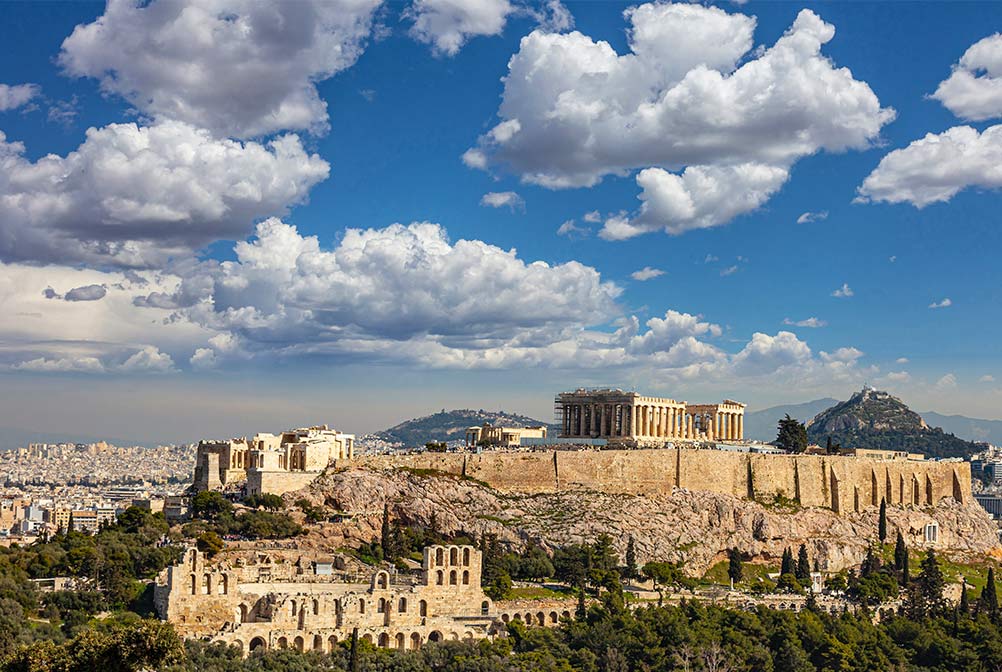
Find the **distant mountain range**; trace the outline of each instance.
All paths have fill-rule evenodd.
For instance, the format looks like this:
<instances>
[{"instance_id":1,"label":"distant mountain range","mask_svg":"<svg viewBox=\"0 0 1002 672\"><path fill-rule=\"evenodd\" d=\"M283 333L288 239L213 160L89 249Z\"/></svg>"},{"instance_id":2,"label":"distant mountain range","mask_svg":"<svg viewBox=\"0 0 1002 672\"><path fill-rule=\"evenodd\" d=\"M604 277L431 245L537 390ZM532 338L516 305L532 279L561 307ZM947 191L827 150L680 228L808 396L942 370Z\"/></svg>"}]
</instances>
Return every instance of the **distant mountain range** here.
<instances>
[{"instance_id":1,"label":"distant mountain range","mask_svg":"<svg viewBox=\"0 0 1002 672\"><path fill-rule=\"evenodd\" d=\"M395 426L359 439L360 447L374 439L403 447L420 447L431 441L464 441L467 428L482 425L486 422L496 426L520 427L544 425L550 426L546 423L523 415L501 411L492 411L464 409L448 411L444 409L437 413L419 418L405 421Z\"/></svg>"}]
</instances>

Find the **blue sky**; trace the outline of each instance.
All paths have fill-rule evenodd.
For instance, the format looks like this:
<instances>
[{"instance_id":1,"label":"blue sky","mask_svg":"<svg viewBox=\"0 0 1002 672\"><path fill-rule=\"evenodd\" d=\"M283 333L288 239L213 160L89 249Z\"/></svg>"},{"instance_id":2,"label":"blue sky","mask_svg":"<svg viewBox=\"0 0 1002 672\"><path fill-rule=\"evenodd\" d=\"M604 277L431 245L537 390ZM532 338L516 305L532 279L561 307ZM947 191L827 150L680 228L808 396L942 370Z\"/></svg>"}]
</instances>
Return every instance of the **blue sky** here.
<instances>
[{"instance_id":1,"label":"blue sky","mask_svg":"<svg viewBox=\"0 0 1002 672\"><path fill-rule=\"evenodd\" d=\"M0 229L0 297L9 321L0 331L0 426L172 440L250 432L325 420L359 433L444 407L506 408L548 418L554 393L579 384L630 387L691 401L732 397L756 407L846 394L867 382L896 392L915 408L999 419L1002 374L999 206L1002 88L1002 10L990 3L766 3L690 5L480 0L380 4L377 0L285 4L154 2L141 8L119 3L7 3L0 29Z\"/></svg>"}]
</instances>

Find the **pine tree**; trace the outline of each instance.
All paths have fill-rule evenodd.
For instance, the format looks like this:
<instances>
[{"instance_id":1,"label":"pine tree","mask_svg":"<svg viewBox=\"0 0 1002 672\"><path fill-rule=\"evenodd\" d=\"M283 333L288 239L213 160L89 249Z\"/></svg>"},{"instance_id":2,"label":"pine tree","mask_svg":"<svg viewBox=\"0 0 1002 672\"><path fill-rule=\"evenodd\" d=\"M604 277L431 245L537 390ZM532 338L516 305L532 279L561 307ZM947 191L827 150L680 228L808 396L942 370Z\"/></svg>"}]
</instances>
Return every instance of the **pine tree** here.
<instances>
[{"instance_id":1,"label":"pine tree","mask_svg":"<svg viewBox=\"0 0 1002 672\"><path fill-rule=\"evenodd\" d=\"M796 570L793 555L791 550L788 546L783 552L781 564L781 574L795 574Z\"/></svg>"},{"instance_id":2,"label":"pine tree","mask_svg":"<svg viewBox=\"0 0 1002 672\"><path fill-rule=\"evenodd\" d=\"M945 580L937 562L934 550L930 549L926 557L921 564L922 569L917 579L918 591L923 604L925 613L935 613L941 610L944 604L943 592L945 585ZM990 594L994 596L994 583ZM997 612L997 595L995 601L995 607Z\"/></svg>"},{"instance_id":3,"label":"pine tree","mask_svg":"<svg viewBox=\"0 0 1002 672\"><path fill-rule=\"evenodd\" d=\"M736 547L732 547L728 552L728 575L731 581L735 584L739 583L743 577L743 563L740 551Z\"/></svg>"},{"instance_id":4,"label":"pine tree","mask_svg":"<svg viewBox=\"0 0 1002 672\"><path fill-rule=\"evenodd\" d=\"M795 573L797 579L804 585L809 584L811 576L810 564L807 550L804 544L801 544L798 550L798 558Z\"/></svg>"},{"instance_id":5,"label":"pine tree","mask_svg":"<svg viewBox=\"0 0 1002 672\"><path fill-rule=\"evenodd\" d=\"M993 620L997 618L999 605L995 580L994 568L990 567L988 573L987 582L981 593L978 602L978 611L987 615Z\"/></svg>"},{"instance_id":6,"label":"pine tree","mask_svg":"<svg viewBox=\"0 0 1002 672\"><path fill-rule=\"evenodd\" d=\"M637 577L638 573L634 536L631 535L628 540L625 555L625 565L623 575L625 579L633 579Z\"/></svg>"},{"instance_id":7,"label":"pine tree","mask_svg":"<svg viewBox=\"0 0 1002 672\"><path fill-rule=\"evenodd\" d=\"M786 413L785 418L780 420L778 424L778 433L776 442L779 447L791 453L803 453L806 449L808 445L808 438L805 425Z\"/></svg>"},{"instance_id":8,"label":"pine tree","mask_svg":"<svg viewBox=\"0 0 1002 672\"><path fill-rule=\"evenodd\" d=\"M867 549L867 553L861 566L860 577L866 578L874 574L880 570L880 559L874 554L872 545Z\"/></svg>"},{"instance_id":9,"label":"pine tree","mask_svg":"<svg viewBox=\"0 0 1002 672\"><path fill-rule=\"evenodd\" d=\"M886 506L886 502L882 497L880 505L878 528L878 536L881 543L885 543L887 536L887 525Z\"/></svg>"}]
</instances>

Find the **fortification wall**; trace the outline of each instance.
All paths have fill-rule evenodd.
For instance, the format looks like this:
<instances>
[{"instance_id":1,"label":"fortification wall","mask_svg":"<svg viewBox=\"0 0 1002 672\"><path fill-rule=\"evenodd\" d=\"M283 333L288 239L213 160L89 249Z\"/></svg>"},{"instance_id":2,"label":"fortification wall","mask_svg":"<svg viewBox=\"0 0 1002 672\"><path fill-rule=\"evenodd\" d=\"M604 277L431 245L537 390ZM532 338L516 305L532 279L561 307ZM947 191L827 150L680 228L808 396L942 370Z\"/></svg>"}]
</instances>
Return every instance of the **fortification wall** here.
<instances>
[{"instance_id":1,"label":"fortification wall","mask_svg":"<svg viewBox=\"0 0 1002 672\"><path fill-rule=\"evenodd\" d=\"M787 455L752 454L678 447L673 449L506 452L501 451L476 454L448 453L384 456L362 456L336 463L340 466L367 466L375 468L405 468L440 471L483 481L503 492L546 493L579 488L619 494L671 493L673 487L705 491L768 502L779 496L798 501L802 506L824 506L843 513L879 505L881 498L894 505L930 506L948 497L966 504L971 501L971 476L969 463L870 459L845 456Z\"/></svg>"}]
</instances>

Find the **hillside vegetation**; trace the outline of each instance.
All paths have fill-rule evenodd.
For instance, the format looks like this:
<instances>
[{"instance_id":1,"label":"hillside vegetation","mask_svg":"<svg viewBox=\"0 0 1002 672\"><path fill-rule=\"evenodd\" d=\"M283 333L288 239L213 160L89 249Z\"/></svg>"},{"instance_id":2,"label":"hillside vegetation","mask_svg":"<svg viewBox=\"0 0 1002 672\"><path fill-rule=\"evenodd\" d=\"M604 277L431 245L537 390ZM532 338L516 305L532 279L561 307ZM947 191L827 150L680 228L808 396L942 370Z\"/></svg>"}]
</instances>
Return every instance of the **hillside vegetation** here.
<instances>
[{"instance_id":1,"label":"hillside vegetation","mask_svg":"<svg viewBox=\"0 0 1002 672\"><path fill-rule=\"evenodd\" d=\"M939 428L929 427L920 415L910 409L899 399L886 392L865 388L848 399L818 414L807 426L809 441L825 446L828 438L844 447L851 448L855 447L905 451L923 453L931 458L968 457L979 449L974 444L944 432Z\"/></svg>"},{"instance_id":2,"label":"hillside vegetation","mask_svg":"<svg viewBox=\"0 0 1002 672\"><path fill-rule=\"evenodd\" d=\"M523 415L501 411L493 411L465 409L443 410L438 413L405 421L395 426L371 435L376 439L404 447L417 447L431 441L463 441L467 427L482 425L486 422L496 426L520 427L546 425L547 423Z\"/></svg>"}]
</instances>

